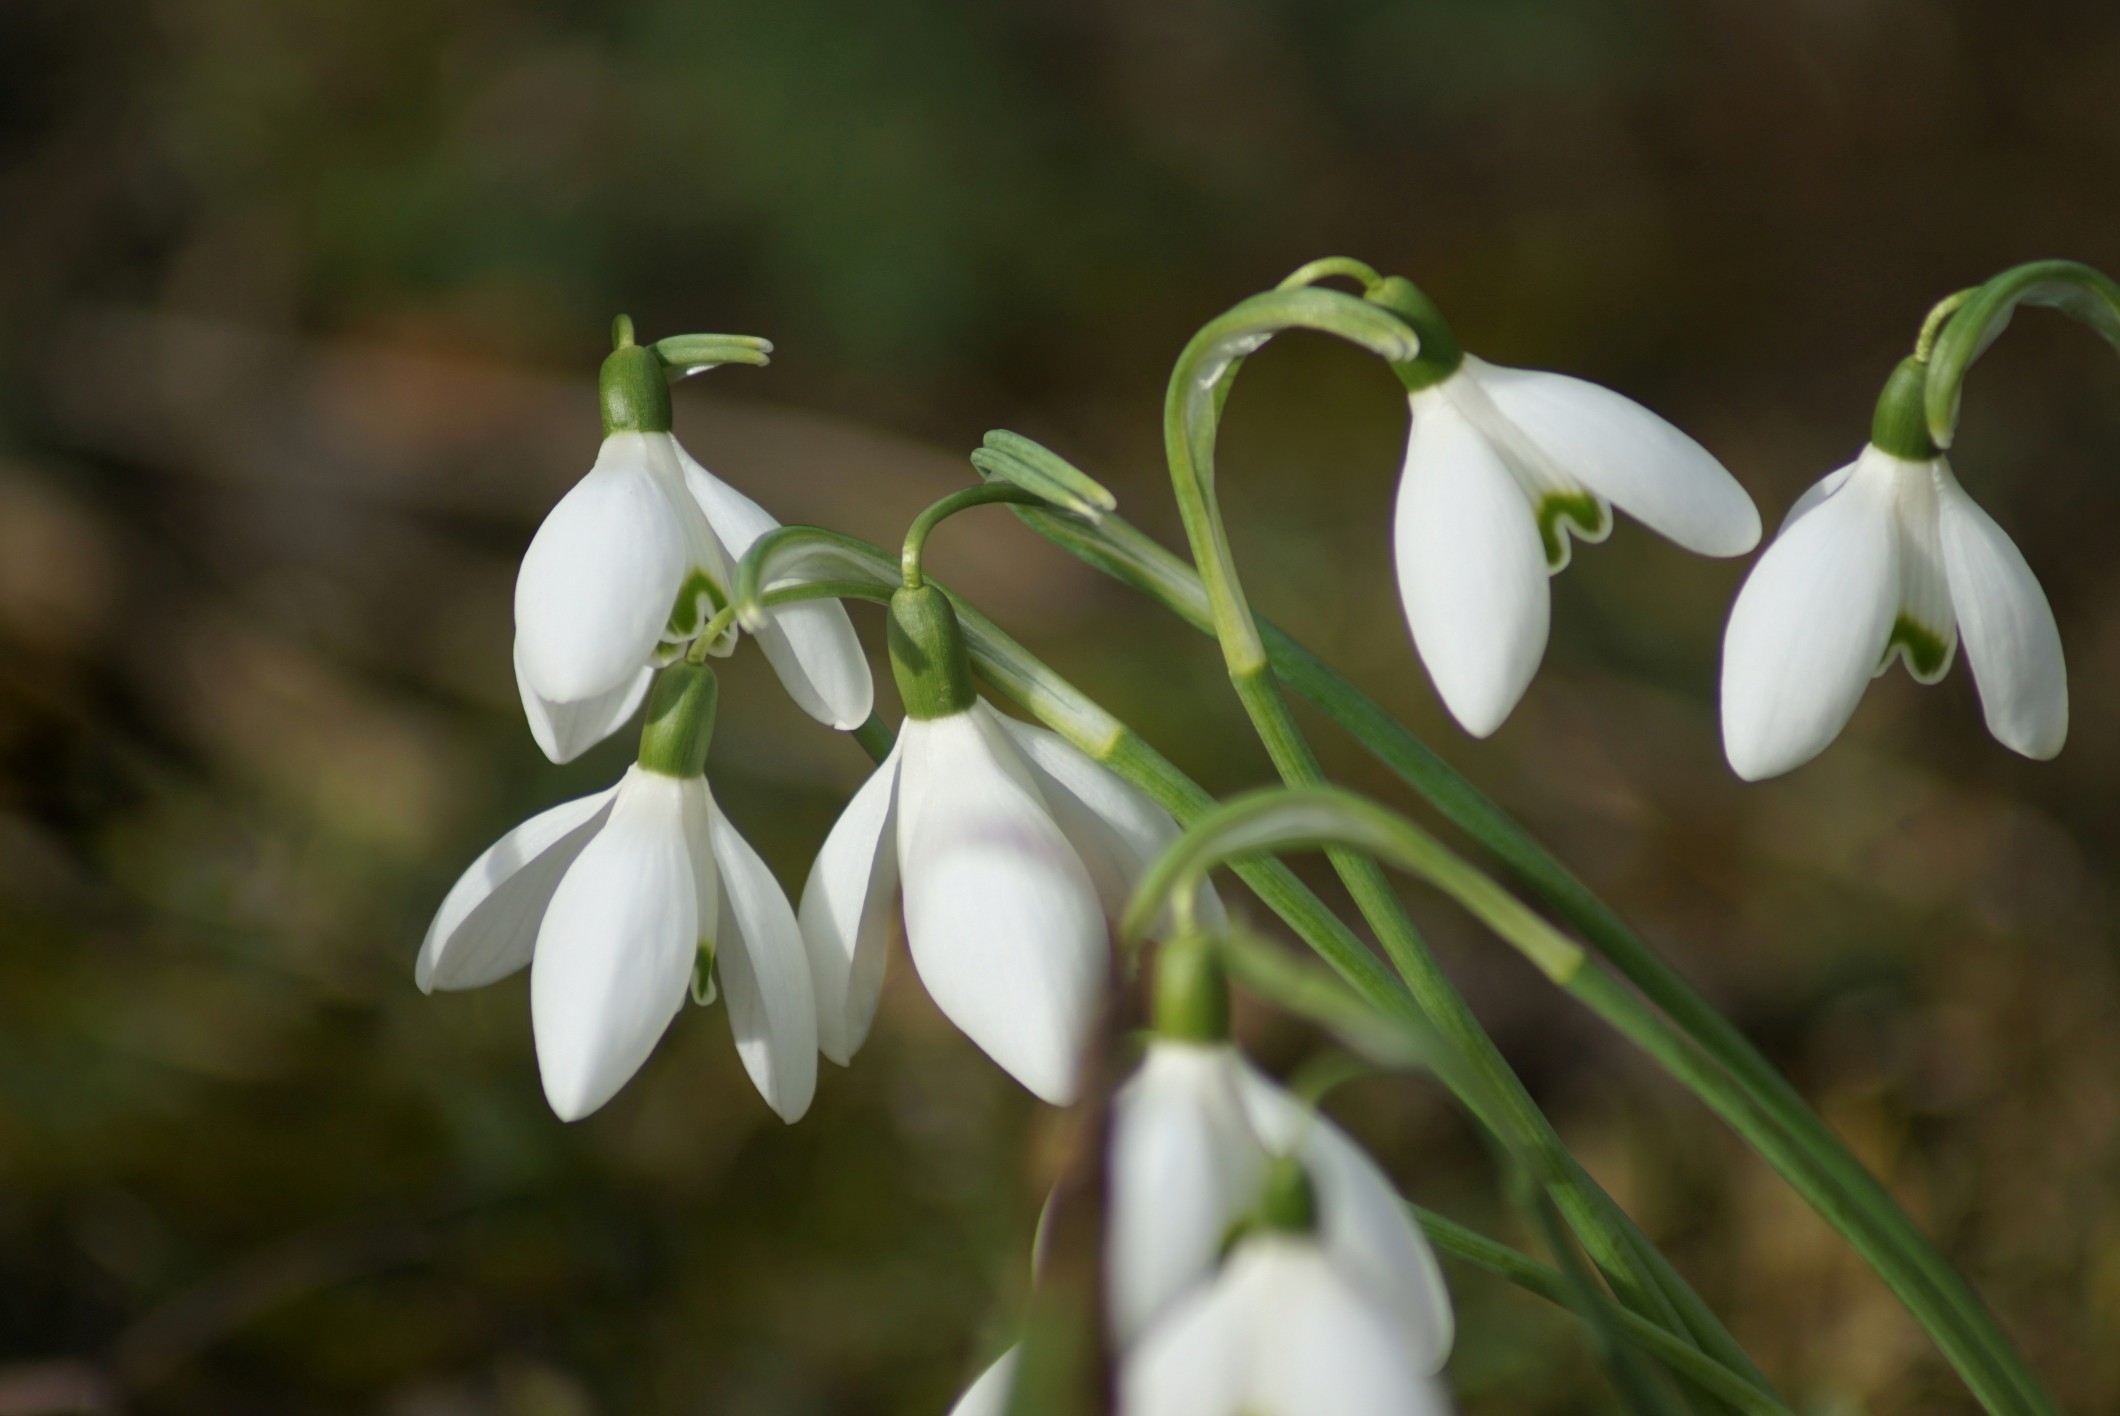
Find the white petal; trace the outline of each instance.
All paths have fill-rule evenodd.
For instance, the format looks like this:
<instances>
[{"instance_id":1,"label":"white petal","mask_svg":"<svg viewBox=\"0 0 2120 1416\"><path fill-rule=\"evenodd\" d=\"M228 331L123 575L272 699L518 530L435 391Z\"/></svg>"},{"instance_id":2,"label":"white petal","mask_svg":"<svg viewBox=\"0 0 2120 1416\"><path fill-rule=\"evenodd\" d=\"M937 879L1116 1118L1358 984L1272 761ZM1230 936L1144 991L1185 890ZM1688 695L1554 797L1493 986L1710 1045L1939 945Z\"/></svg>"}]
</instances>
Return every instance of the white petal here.
<instances>
[{"instance_id":1,"label":"white petal","mask_svg":"<svg viewBox=\"0 0 2120 1416\"><path fill-rule=\"evenodd\" d=\"M1358 1287L1314 1245L1297 1238L1269 1236L1247 1242L1233 1257L1222 1283L1245 1293L1251 1339L1245 1410L1284 1416L1425 1416L1446 1411L1448 1406L1405 1349L1401 1336Z\"/></svg>"},{"instance_id":2,"label":"white petal","mask_svg":"<svg viewBox=\"0 0 2120 1416\"><path fill-rule=\"evenodd\" d=\"M1533 510L1495 449L1446 397L1431 389L1413 399L1412 427L1396 512L1396 558L1402 601L1417 649L1447 706L1468 732L1484 737L1500 726L1536 673L1546 642L1550 614L1547 564Z\"/></svg>"},{"instance_id":3,"label":"white petal","mask_svg":"<svg viewBox=\"0 0 2120 1416\"><path fill-rule=\"evenodd\" d=\"M606 439L592 471L562 498L538 529L521 565L515 595L517 650L522 677L539 697L559 703L600 698L633 681L657 644L688 563L686 527L654 467L658 452L645 434L620 433Z\"/></svg>"},{"instance_id":4,"label":"white petal","mask_svg":"<svg viewBox=\"0 0 2120 1416\"><path fill-rule=\"evenodd\" d=\"M1716 458L1684 432L1635 402L1595 384L1559 374L1494 366L1468 356L1464 371L1477 379L1500 412L1561 470L1662 535L1700 554L1729 557L1750 551L1760 540L1762 522L1750 497Z\"/></svg>"},{"instance_id":5,"label":"white petal","mask_svg":"<svg viewBox=\"0 0 2120 1416\"><path fill-rule=\"evenodd\" d=\"M1246 1309L1253 1297L1246 1290L1219 1279L1184 1298L1122 1358L1119 1376L1118 1416L1251 1416L1252 1409L1244 1406L1253 1337ZM1256 1416L1282 1416L1276 1412L1261 1412Z\"/></svg>"},{"instance_id":6,"label":"white petal","mask_svg":"<svg viewBox=\"0 0 2120 1416\"><path fill-rule=\"evenodd\" d=\"M969 1038L1036 1095L1058 1106L1076 1095L1081 1051L1099 1005L1109 963L1108 937L1094 884L1049 813L1015 747L984 715L965 713L935 720L908 720L902 729L897 828L908 943L917 969L936 1004Z\"/></svg>"},{"instance_id":7,"label":"white petal","mask_svg":"<svg viewBox=\"0 0 2120 1416\"><path fill-rule=\"evenodd\" d=\"M947 1416L1007 1416L1013 1381L1018 1363L1018 1348L1012 1346L990 1365L963 1394Z\"/></svg>"},{"instance_id":8,"label":"white petal","mask_svg":"<svg viewBox=\"0 0 2120 1416\"><path fill-rule=\"evenodd\" d=\"M773 611L770 623L756 633L759 644L789 693L809 715L840 730L851 730L865 721L873 708L873 683L868 662L843 606L831 600L798 603ZM781 524L750 498L713 476L678 445L677 454L688 490L733 562L740 560L755 541Z\"/></svg>"},{"instance_id":9,"label":"white petal","mask_svg":"<svg viewBox=\"0 0 2120 1416\"><path fill-rule=\"evenodd\" d=\"M532 1021L540 1070L549 1103L562 1120L580 1119L605 1103L642 1064L685 999L700 935L696 886L684 828L684 783L633 767L621 783L607 820L564 876L546 912L531 968Z\"/></svg>"},{"instance_id":10,"label":"white petal","mask_svg":"<svg viewBox=\"0 0 2120 1416\"><path fill-rule=\"evenodd\" d=\"M1356 1277L1399 1328L1395 1339L1414 1368L1430 1374L1441 1369L1454 1341L1454 1312L1439 1264L1392 1182L1361 1147L1339 1127L1240 1059L1236 1079L1252 1125L1266 1146L1276 1153L1299 1155L1311 1179L1319 1208L1319 1241L1337 1268Z\"/></svg>"},{"instance_id":11,"label":"white petal","mask_svg":"<svg viewBox=\"0 0 2120 1416\"><path fill-rule=\"evenodd\" d=\"M1139 880L1182 832L1170 814L1146 795L1051 730L999 714L982 700L973 711L988 714L1012 739L1032 768L1044 800L1091 875L1108 917L1121 918ZM1218 930L1227 922L1224 907L1211 885L1203 885L1196 906L1197 921L1205 930Z\"/></svg>"},{"instance_id":12,"label":"white petal","mask_svg":"<svg viewBox=\"0 0 2120 1416\"><path fill-rule=\"evenodd\" d=\"M720 867L721 908L715 955L739 1055L763 1098L783 1120L792 1123L806 1113L815 1093L817 1070L817 1014L800 929L785 894L770 870L710 798L708 819L713 853Z\"/></svg>"},{"instance_id":13,"label":"white petal","mask_svg":"<svg viewBox=\"0 0 2120 1416\"><path fill-rule=\"evenodd\" d=\"M2026 756L2043 761L2058 754L2069 726L2066 673L2057 625L2043 590L2016 545L1946 470L1941 480L1940 530L1943 556L1952 597L1989 729L2000 742Z\"/></svg>"},{"instance_id":14,"label":"white petal","mask_svg":"<svg viewBox=\"0 0 2120 1416\"><path fill-rule=\"evenodd\" d=\"M568 763L622 727L636 712L647 693L654 674L653 668L644 664L633 678L606 694L572 703L548 700L538 695L523 673L521 648L518 640L514 655L519 692L532 736L551 762Z\"/></svg>"},{"instance_id":15,"label":"white petal","mask_svg":"<svg viewBox=\"0 0 2120 1416\"><path fill-rule=\"evenodd\" d=\"M1737 597L1726 631L1721 683L1721 706L1726 755L1739 776L1755 781L1791 770L1822 751L1847 723L1882 656L1895 618L1899 589L1891 468L1858 463L1856 473L1780 535L1757 562Z\"/></svg>"},{"instance_id":16,"label":"white petal","mask_svg":"<svg viewBox=\"0 0 2120 1416\"><path fill-rule=\"evenodd\" d=\"M1109 1179L1105 1273L1109 1318L1116 1341L1132 1343L1179 1298L1213 1275L1229 1226L1256 1202L1265 1177L1268 1155L1247 1118L1237 1087L1235 1054L1229 1046L1152 1041L1142 1064L1114 1097L1109 1144Z\"/></svg>"},{"instance_id":17,"label":"white petal","mask_svg":"<svg viewBox=\"0 0 2120 1416\"><path fill-rule=\"evenodd\" d=\"M550 808L511 830L473 862L445 897L427 933L416 964L416 982L423 991L469 989L495 981L530 963L540 920L563 875L602 824L616 787Z\"/></svg>"},{"instance_id":18,"label":"white petal","mask_svg":"<svg viewBox=\"0 0 2120 1416\"><path fill-rule=\"evenodd\" d=\"M899 877L894 809L902 746L897 744L844 809L813 864L800 904L800 924L817 1004L819 1048L838 1065L848 1065L868 1034L878 1006L888 955Z\"/></svg>"}]
</instances>

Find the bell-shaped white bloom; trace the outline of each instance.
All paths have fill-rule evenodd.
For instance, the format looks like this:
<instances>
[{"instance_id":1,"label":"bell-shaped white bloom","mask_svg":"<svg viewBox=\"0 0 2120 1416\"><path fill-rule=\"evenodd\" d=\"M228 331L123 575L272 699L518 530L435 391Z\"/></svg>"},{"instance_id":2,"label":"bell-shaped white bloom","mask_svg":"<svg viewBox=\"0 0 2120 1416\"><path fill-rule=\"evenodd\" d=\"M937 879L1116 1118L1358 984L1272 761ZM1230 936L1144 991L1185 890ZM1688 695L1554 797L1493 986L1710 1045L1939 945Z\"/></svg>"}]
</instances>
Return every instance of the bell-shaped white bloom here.
<instances>
[{"instance_id":1,"label":"bell-shaped white bloom","mask_svg":"<svg viewBox=\"0 0 2120 1416\"><path fill-rule=\"evenodd\" d=\"M533 734L552 761L570 761L629 719L645 695L653 664L690 639L727 600L732 567L758 538L779 524L755 502L714 477L689 456L670 433L619 431L606 436L593 469L560 500L536 532L520 568L515 597L517 679ZM811 716L840 729L857 728L871 712L873 690L869 667L844 610L835 602L819 599L773 610L758 642L791 695ZM733 649L733 630L715 652Z\"/></svg>"},{"instance_id":2,"label":"bell-shaped white bloom","mask_svg":"<svg viewBox=\"0 0 2120 1416\"><path fill-rule=\"evenodd\" d=\"M1019 1348L1011 1347L992 1363L965 1391L950 1409L948 1416L1005 1416L1009 1405L1018 1358Z\"/></svg>"},{"instance_id":3,"label":"bell-shaped white bloom","mask_svg":"<svg viewBox=\"0 0 2120 1416\"><path fill-rule=\"evenodd\" d=\"M1447 1397L1407 1342L1394 1314L1334 1250L1309 1236L1268 1230L1242 1240L1215 1278L1177 1303L1121 1360L1119 1416L1428 1416L1450 1410Z\"/></svg>"},{"instance_id":4,"label":"bell-shaped white bloom","mask_svg":"<svg viewBox=\"0 0 2120 1416\"><path fill-rule=\"evenodd\" d=\"M421 948L415 975L422 990L475 988L530 965L533 1032L547 1101L563 1120L577 1120L601 1107L640 1068L686 999L696 968L710 960L727 1002L740 1059L768 1105L786 1121L798 1120L813 1099L816 1075L816 1020L808 964L793 909L769 869L718 808L704 778L669 776L635 765L613 789L549 809L508 833L476 860L444 899Z\"/></svg>"},{"instance_id":5,"label":"bell-shaped white bloom","mask_svg":"<svg viewBox=\"0 0 2120 1416\"><path fill-rule=\"evenodd\" d=\"M1760 517L1747 494L1713 456L1673 425L1617 393L1569 376L1494 366L1468 355L1451 374L1411 395L1411 429L1396 511L1396 561L1403 605L1416 647L1446 705L1467 731L1484 737L1500 726L1526 690L1546 650L1550 613L1548 578L1568 565L1571 537L1595 543L1609 535L1615 505L1682 547L1721 558L1748 552L1761 537Z\"/></svg>"},{"instance_id":6,"label":"bell-shaped white bloom","mask_svg":"<svg viewBox=\"0 0 2120 1416\"><path fill-rule=\"evenodd\" d=\"M844 1066L867 1036L880 996L894 903L902 895L906 938L916 969L939 1008L977 1045L1041 1099L1066 1105L1076 1094L1080 1057L1111 966L1107 919L1122 913L1133 884L1179 831L1168 813L1054 733L998 714L981 699L964 711L905 721L895 748L847 807L821 850L803 894L800 916L817 992L819 1041L826 1056ZM1200 904L1205 921L1219 919L1219 902L1207 891Z\"/></svg>"},{"instance_id":7,"label":"bell-shaped white bloom","mask_svg":"<svg viewBox=\"0 0 2120 1416\"><path fill-rule=\"evenodd\" d=\"M2043 591L2013 541L1961 488L1944 458L1905 460L1870 444L1854 463L1829 475L1801 497L1738 595L1725 637L1721 698L1726 755L1739 776L1755 781L1791 770L1823 751L1846 725L1870 680L1901 658L1918 682L1933 683L1946 674L1962 638L1990 731L2009 748L2034 759L2052 758L2064 743L2068 718L2066 677L2058 629Z\"/></svg>"},{"instance_id":8,"label":"bell-shaped white bloom","mask_svg":"<svg viewBox=\"0 0 2120 1416\"><path fill-rule=\"evenodd\" d=\"M1232 1045L1157 1039L1113 1101L1105 1268L1110 1319L1117 1341L1130 1344L1214 1273L1231 1226L1253 1208L1272 1155L1293 1155L1301 1161L1316 1194L1317 1242L1339 1268L1359 1279L1393 1327L1395 1340L1415 1370L1439 1371L1453 1344L1454 1322L1449 1296L1433 1254L1386 1175L1346 1133L1250 1065Z\"/></svg>"}]
</instances>

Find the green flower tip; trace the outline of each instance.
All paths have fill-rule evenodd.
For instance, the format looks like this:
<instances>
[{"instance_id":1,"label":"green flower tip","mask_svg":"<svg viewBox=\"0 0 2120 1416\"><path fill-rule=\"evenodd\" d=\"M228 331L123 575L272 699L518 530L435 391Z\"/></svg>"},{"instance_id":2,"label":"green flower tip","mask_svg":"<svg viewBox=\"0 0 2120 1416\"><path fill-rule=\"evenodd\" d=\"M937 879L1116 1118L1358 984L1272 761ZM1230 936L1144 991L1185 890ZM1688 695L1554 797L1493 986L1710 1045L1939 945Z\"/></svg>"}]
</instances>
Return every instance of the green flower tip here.
<instances>
[{"instance_id":1,"label":"green flower tip","mask_svg":"<svg viewBox=\"0 0 2120 1416\"><path fill-rule=\"evenodd\" d=\"M932 584L898 589L889 603L887 637L894 674L908 717L925 721L969 711L976 698L968 652L954 610L945 594Z\"/></svg>"},{"instance_id":2,"label":"green flower tip","mask_svg":"<svg viewBox=\"0 0 2120 1416\"><path fill-rule=\"evenodd\" d=\"M1929 365L1917 357L1911 356L1901 360L1884 386L1875 409L1870 442L1881 451L1906 461L1928 462L1941 454L1930 434L1926 404Z\"/></svg>"},{"instance_id":3,"label":"green flower tip","mask_svg":"<svg viewBox=\"0 0 2120 1416\"><path fill-rule=\"evenodd\" d=\"M1275 1159L1268 1173L1259 1206L1259 1220L1262 1228L1279 1233L1308 1234L1317 1228L1316 1200L1312 1182L1297 1157L1284 1155Z\"/></svg>"},{"instance_id":4,"label":"green flower tip","mask_svg":"<svg viewBox=\"0 0 2120 1416\"><path fill-rule=\"evenodd\" d=\"M1438 306L1419 288L1401 276L1386 277L1364 295L1366 300L1391 312L1413 330L1419 342L1419 353L1414 359L1392 366L1410 393L1441 383L1461 366L1465 352Z\"/></svg>"},{"instance_id":5,"label":"green flower tip","mask_svg":"<svg viewBox=\"0 0 2120 1416\"><path fill-rule=\"evenodd\" d=\"M1225 974L1213 941L1202 933L1181 935L1166 942L1158 955L1154 988L1154 1027L1159 1038L1196 1043L1221 1043L1230 1036L1230 1003Z\"/></svg>"},{"instance_id":6,"label":"green flower tip","mask_svg":"<svg viewBox=\"0 0 2120 1416\"><path fill-rule=\"evenodd\" d=\"M684 780L702 775L709 753L718 700L718 682L712 669L704 665L681 661L661 671L650 693L638 758L641 769Z\"/></svg>"},{"instance_id":7,"label":"green flower tip","mask_svg":"<svg viewBox=\"0 0 2120 1416\"><path fill-rule=\"evenodd\" d=\"M663 361L654 350L637 344L631 317L621 314L614 318L612 330L613 350L604 362L598 379L604 436L622 432L667 433L672 428L672 409Z\"/></svg>"}]
</instances>

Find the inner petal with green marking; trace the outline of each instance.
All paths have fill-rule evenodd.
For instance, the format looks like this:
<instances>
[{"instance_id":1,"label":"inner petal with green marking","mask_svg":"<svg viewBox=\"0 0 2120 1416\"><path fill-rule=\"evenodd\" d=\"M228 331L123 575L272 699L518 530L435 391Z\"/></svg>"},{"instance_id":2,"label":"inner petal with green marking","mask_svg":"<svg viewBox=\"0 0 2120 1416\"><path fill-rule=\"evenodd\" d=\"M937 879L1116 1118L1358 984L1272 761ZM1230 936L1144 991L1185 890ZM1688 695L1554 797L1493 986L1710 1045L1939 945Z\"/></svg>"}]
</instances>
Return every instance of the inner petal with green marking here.
<instances>
[{"instance_id":1,"label":"inner petal with green marking","mask_svg":"<svg viewBox=\"0 0 2120 1416\"><path fill-rule=\"evenodd\" d=\"M704 571L695 567L680 586L662 636L665 644L682 644L694 638L709 621L730 603L725 588ZM736 631L732 627L719 637L721 642L709 647L724 654L733 643Z\"/></svg>"},{"instance_id":2,"label":"inner petal with green marking","mask_svg":"<svg viewBox=\"0 0 2120 1416\"><path fill-rule=\"evenodd\" d=\"M1536 512L1540 535L1549 572L1557 573L1569 563L1571 535L1587 542L1600 542L1611 532L1610 508L1598 497L1586 491L1548 491L1537 501Z\"/></svg>"}]
</instances>

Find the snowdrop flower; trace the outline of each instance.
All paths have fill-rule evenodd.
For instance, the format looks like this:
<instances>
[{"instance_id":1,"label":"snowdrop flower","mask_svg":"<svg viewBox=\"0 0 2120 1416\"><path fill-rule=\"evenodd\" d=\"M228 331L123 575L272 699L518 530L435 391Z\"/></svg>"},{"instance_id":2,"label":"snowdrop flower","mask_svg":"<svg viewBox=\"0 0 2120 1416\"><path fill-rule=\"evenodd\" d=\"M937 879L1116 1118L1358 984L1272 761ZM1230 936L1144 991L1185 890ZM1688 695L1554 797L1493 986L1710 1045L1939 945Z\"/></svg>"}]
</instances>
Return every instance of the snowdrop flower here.
<instances>
[{"instance_id":1,"label":"snowdrop flower","mask_svg":"<svg viewBox=\"0 0 2120 1416\"><path fill-rule=\"evenodd\" d=\"M801 1118L813 1097L816 1074L815 1004L795 913L768 868L719 809L703 776L717 693L711 669L682 662L663 672L651 701L639 760L612 789L549 809L514 829L476 860L445 898L422 944L415 975L421 990L477 988L530 965L533 1036L546 1099L562 1120L574 1121L600 1108L640 1068L692 990L709 1003L718 977L742 1062L767 1104L787 1122Z\"/></svg>"},{"instance_id":2,"label":"snowdrop flower","mask_svg":"<svg viewBox=\"0 0 2120 1416\"><path fill-rule=\"evenodd\" d=\"M2041 587L2014 542L1961 488L1922 422L1923 366L1911 358L1900 366L1880 401L1871 441L1853 463L1824 478L1801 498L1739 592L1725 638L1721 699L1726 755L1739 776L1755 781L1791 770L1823 751L1846 725L1870 680L1901 659L1918 682L1934 683L1946 674L1962 637L1989 729L1999 741L2029 758L2049 759L2064 745L2068 719L2066 676L2058 629Z\"/></svg>"},{"instance_id":3,"label":"snowdrop flower","mask_svg":"<svg viewBox=\"0 0 2120 1416\"><path fill-rule=\"evenodd\" d=\"M1319 1231L1313 1198L1301 1166L1284 1160L1270 1178L1260 1226L1240 1240L1213 1280L1178 1302L1125 1354L1120 1366L1119 1416L1429 1416L1450 1410L1447 1398L1407 1339L1393 1308Z\"/></svg>"},{"instance_id":4,"label":"snowdrop flower","mask_svg":"<svg viewBox=\"0 0 2120 1416\"><path fill-rule=\"evenodd\" d=\"M1107 919L1121 914L1134 882L1178 831L1170 815L1055 734L999 715L974 692L966 650L948 599L932 585L896 592L889 621L891 653L907 715L894 749L849 804L827 839L803 892L800 917L817 992L819 1042L826 1056L844 1066L864 1041L879 1001L894 902L902 892L905 935L917 971L940 1010L977 1045L1041 1099L1064 1106L1076 1095L1079 1061L1111 968ZM1219 903L1203 895L1202 911L1219 911Z\"/></svg>"},{"instance_id":5,"label":"snowdrop flower","mask_svg":"<svg viewBox=\"0 0 2120 1416\"><path fill-rule=\"evenodd\" d=\"M1141 1065L1114 1098L1111 1126L1105 1268L1108 1312L1116 1342L1130 1345L1214 1272L1231 1228L1253 1208L1275 1155L1296 1156L1316 1188L1319 1216L1313 1242L1374 1297L1411 1365L1423 1374L1440 1370L1453 1342L1454 1322L1449 1296L1432 1252L1387 1177L1347 1134L1251 1066L1228 1040L1226 990L1208 950L1176 940L1163 948L1157 975L1157 1030Z\"/></svg>"},{"instance_id":6,"label":"snowdrop flower","mask_svg":"<svg viewBox=\"0 0 2120 1416\"><path fill-rule=\"evenodd\" d=\"M1567 567L1572 541L1601 542L1611 530L1614 505L1687 549L1719 558L1744 554L1759 542L1759 515L1746 493L1712 455L1676 427L1620 395L1575 377L1495 366L1464 353L1434 304L1407 282L1393 277L1375 297L1417 330L1422 354L1398 370L1410 393L1411 427L1396 509L1395 552L1403 607L1418 652L1451 714L1475 737L1495 732L1518 702L1542 659L1550 627L1549 577Z\"/></svg>"},{"instance_id":7,"label":"snowdrop flower","mask_svg":"<svg viewBox=\"0 0 2120 1416\"><path fill-rule=\"evenodd\" d=\"M525 553L516 585L514 664L524 707L537 743L555 763L569 761L625 724L646 695L654 664L697 635L726 601L732 566L758 538L779 524L755 502L709 474L672 436L670 402L662 363L653 350L631 343L629 324L621 327L623 342L606 361L601 378L606 435L593 468L548 514ZM809 715L839 729L857 728L869 715L873 694L868 665L843 608L833 601L809 601L775 610L756 637L791 696ZM733 629L712 646L719 655L734 650Z\"/></svg>"}]
</instances>

